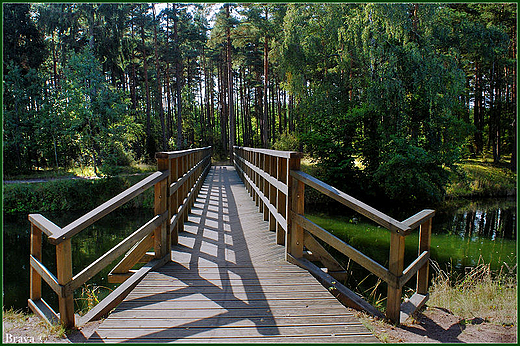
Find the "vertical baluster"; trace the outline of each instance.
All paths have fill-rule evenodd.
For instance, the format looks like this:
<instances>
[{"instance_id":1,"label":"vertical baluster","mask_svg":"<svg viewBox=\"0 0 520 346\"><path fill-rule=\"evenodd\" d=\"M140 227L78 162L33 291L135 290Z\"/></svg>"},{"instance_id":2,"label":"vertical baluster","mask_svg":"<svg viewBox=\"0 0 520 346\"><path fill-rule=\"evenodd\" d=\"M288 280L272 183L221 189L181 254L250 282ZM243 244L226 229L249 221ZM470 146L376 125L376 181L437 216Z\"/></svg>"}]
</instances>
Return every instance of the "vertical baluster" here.
<instances>
[{"instance_id":1,"label":"vertical baluster","mask_svg":"<svg viewBox=\"0 0 520 346\"><path fill-rule=\"evenodd\" d=\"M266 201L264 204L264 208L263 212L264 216L264 221L268 221L270 212L268 207L270 190L269 187L269 183L267 179L263 178L262 180L263 192ZM268 155L263 155L263 158L264 157L262 170L266 173L269 174L270 170L270 156Z\"/></svg>"},{"instance_id":2,"label":"vertical baluster","mask_svg":"<svg viewBox=\"0 0 520 346\"><path fill-rule=\"evenodd\" d=\"M31 225L30 252L30 253L34 258L41 262L42 258L42 231L35 225L32 222ZM34 301L40 299L41 299L41 277L36 270L31 267L30 272L30 299Z\"/></svg>"},{"instance_id":3,"label":"vertical baluster","mask_svg":"<svg viewBox=\"0 0 520 346\"><path fill-rule=\"evenodd\" d=\"M161 224L161 225L154 230L154 242L155 258L162 258L170 253L170 247L171 241L169 241L169 226L170 222L168 217ZM170 174L168 178L161 181L154 185L154 209L155 215L161 215L168 210L168 190L171 174ZM169 163L168 159L158 159L157 162L159 171L163 171L169 169Z\"/></svg>"},{"instance_id":4,"label":"vertical baluster","mask_svg":"<svg viewBox=\"0 0 520 346\"><path fill-rule=\"evenodd\" d=\"M290 174L290 170L300 170L300 159L299 154L295 153L290 156L288 167L288 205L292 213L303 215L304 213L304 190L305 186L303 182L293 178ZM303 228L295 222L289 216L288 230L286 238L286 260L289 260L289 254L296 258L301 258L303 255Z\"/></svg>"},{"instance_id":5,"label":"vertical baluster","mask_svg":"<svg viewBox=\"0 0 520 346\"><path fill-rule=\"evenodd\" d=\"M171 181L170 185L178 180L179 176L179 158L174 158L170 160L170 171ZM169 217L171 221L171 219L178 211L179 204L178 203L178 196L179 190L177 189L170 197ZM171 234L171 245L178 245L178 235L179 229L178 224L172 229Z\"/></svg>"},{"instance_id":6,"label":"vertical baluster","mask_svg":"<svg viewBox=\"0 0 520 346\"><path fill-rule=\"evenodd\" d=\"M419 255L424 251L430 252L431 234L432 222L431 218L420 225L419 236L419 250L418 248ZM429 267L429 259L419 270L417 274L417 293L424 295L428 293Z\"/></svg>"},{"instance_id":7,"label":"vertical baluster","mask_svg":"<svg viewBox=\"0 0 520 346\"><path fill-rule=\"evenodd\" d=\"M277 179L281 182L286 185L287 183L287 158L278 158L277 171ZM277 209L280 214L284 217L287 223L288 218L287 214L286 203L286 195L281 191L277 189ZM281 245L285 245L285 232L282 225L278 224L276 232L277 238L277 244Z\"/></svg>"},{"instance_id":8,"label":"vertical baluster","mask_svg":"<svg viewBox=\"0 0 520 346\"><path fill-rule=\"evenodd\" d=\"M272 206L274 206L274 209L277 209L277 190L276 186L272 185L273 184L268 183L269 193L269 201ZM269 160L269 173L272 177L277 178L277 157L273 156L268 156ZM277 222L274 214L270 212L269 215L269 231L276 231L277 227Z\"/></svg>"}]
</instances>

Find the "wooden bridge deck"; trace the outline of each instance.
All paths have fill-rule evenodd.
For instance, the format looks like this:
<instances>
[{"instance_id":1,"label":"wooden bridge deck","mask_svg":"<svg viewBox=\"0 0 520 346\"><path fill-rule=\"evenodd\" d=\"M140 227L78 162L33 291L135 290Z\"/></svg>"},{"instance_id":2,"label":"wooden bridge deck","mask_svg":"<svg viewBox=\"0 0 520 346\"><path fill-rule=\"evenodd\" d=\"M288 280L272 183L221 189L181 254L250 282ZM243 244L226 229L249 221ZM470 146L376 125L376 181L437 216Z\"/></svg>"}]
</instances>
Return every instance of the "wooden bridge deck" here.
<instances>
[{"instance_id":1,"label":"wooden bridge deck","mask_svg":"<svg viewBox=\"0 0 520 346\"><path fill-rule=\"evenodd\" d=\"M250 197L232 166L212 166L185 226L185 231L179 235L179 245L172 248L172 262L148 274L100 326L88 341L99 342L216 342L220 343L243 342L353 343L378 341L366 328L313 277L307 271L284 261L284 247L276 244L276 233L267 231L268 225Z\"/></svg>"}]
</instances>

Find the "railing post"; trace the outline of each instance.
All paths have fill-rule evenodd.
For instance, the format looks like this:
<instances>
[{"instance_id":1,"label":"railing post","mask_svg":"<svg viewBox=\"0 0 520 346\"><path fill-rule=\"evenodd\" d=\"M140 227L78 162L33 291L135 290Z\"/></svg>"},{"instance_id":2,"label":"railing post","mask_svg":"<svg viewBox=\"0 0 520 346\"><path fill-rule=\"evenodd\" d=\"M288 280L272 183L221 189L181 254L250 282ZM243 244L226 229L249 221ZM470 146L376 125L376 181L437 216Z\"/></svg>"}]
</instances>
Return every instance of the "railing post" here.
<instances>
[{"instance_id":1,"label":"railing post","mask_svg":"<svg viewBox=\"0 0 520 346\"><path fill-rule=\"evenodd\" d=\"M41 262L42 258L42 231L35 225L31 222L30 254L36 259ZM41 277L36 270L31 267L30 272L30 299L34 301L40 299L41 299Z\"/></svg>"},{"instance_id":2,"label":"railing post","mask_svg":"<svg viewBox=\"0 0 520 346\"><path fill-rule=\"evenodd\" d=\"M277 179L283 183L287 185L287 158L277 158ZM285 194L281 191L277 190L277 211L287 220L286 198ZM277 244L284 245L285 241L285 232L281 225L278 222L276 232Z\"/></svg>"},{"instance_id":3,"label":"railing post","mask_svg":"<svg viewBox=\"0 0 520 346\"><path fill-rule=\"evenodd\" d=\"M171 180L169 183L170 185L174 182L178 180L179 176L179 158L172 158L170 161L170 174ZM179 203L178 205L178 197L179 191L178 189L170 196L169 215L169 220L178 212ZM171 229L171 245L178 245L178 233L179 227L176 225L172 231ZM169 186L168 188L168 195L169 193Z\"/></svg>"},{"instance_id":4,"label":"railing post","mask_svg":"<svg viewBox=\"0 0 520 346\"><path fill-rule=\"evenodd\" d=\"M419 255L424 251L430 252L431 236L432 219L430 217L427 221L420 225L419 236ZM428 292L429 270L429 259L419 270L417 274L417 288L416 290L418 294L426 295Z\"/></svg>"},{"instance_id":5,"label":"railing post","mask_svg":"<svg viewBox=\"0 0 520 346\"><path fill-rule=\"evenodd\" d=\"M73 276L72 265L71 238L70 238L56 245L57 274L58 283L63 286L67 284L71 281ZM67 328L71 328L75 326L74 303L73 294L64 297L59 296L59 302L60 322Z\"/></svg>"},{"instance_id":6,"label":"railing post","mask_svg":"<svg viewBox=\"0 0 520 346\"><path fill-rule=\"evenodd\" d=\"M389 272L398 278L402 275L404 266L405 237L392 231L391 233L389 263ZM395 286L388 283L386 317L394 323L398 324L400 320L400 311L402 288L399 288L396 281Z\"/></svg>"},{"instance_id":7,"label":"railing post","mask_svg":"<svg viewBox=\"0 0 520 346\"><path fill-rule=\"evenodd\" d=\"M290 174L291 170L300 170L300 155L290 156L288 167L288 200L287 198L288 209L295 214L304 214L304 190L305 186L304 183L294 178ZM286 260L289 260L289 254L296 258L301 258L303 255L303 228L298 224L292 220L291 214L289 211L287 221L287 231L285 244L286 252Z\"/></svg>"},{"instance_id":8,"label":"railing post","mask_svg":"<svg viewBox=\"0 0 520 346\"><path fill-rule=\"evenodd\" d=\"M168 237L169 231L169 218L165 218L167 219L161 223L161 225L154 230L154 242L155 258L159 259L162 258L170 253L170 246L171 242ZM167 211L168 211L168 190L171 175L171 171L167 179L162 180L154 185L154 209L155 215L161 215ZM157 160L158 164L158 170L163 171L169 169L168 159L163 159L161 158Z\"/></svg>"}]
</instances>

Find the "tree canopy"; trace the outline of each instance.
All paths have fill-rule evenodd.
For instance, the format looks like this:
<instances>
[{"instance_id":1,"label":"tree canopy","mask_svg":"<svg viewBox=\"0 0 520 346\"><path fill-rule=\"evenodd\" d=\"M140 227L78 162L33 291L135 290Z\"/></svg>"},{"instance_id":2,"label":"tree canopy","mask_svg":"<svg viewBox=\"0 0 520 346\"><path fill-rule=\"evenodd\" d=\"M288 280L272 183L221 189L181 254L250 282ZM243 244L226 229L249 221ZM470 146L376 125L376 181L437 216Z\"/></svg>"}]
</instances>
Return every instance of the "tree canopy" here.
<instances>
[{"instance_id":1,"label":"tree canopy","mask_svg":"<svg viewBox=\"0 0 520 346\"><path fill-rule=\"evenodd\" d=\"M381 195L406 202L442 200L450 169L463 158L490 156L495 163L506 162L516 171L516 3L329 3L215 4L91 3L7 3L3 4L4 170L10 173L27 171L41 167L94 166L100 173L109 174L114 166L153 159L154 152L212 145L216 153L226 157L234 145L305 151L318 162L323 179L351 193Z\"/></svg>"}]
</instances>

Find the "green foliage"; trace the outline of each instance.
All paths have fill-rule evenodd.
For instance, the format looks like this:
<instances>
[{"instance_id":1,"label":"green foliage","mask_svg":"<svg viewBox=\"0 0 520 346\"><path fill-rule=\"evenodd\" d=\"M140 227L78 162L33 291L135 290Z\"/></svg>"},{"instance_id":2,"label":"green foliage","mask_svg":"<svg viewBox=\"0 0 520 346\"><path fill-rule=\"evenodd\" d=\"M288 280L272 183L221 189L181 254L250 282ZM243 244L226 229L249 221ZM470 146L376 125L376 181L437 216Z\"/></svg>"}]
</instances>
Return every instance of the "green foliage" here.
<instances>
[{"instance_id":1,"label":"green foliage","mask_svg":"<svg viewBox=\"0 0 520 346\"><path fill-rule=\"evenodd\" d=\"M144 178L141 176L130 176L128 177L116 177L96 179L61 180L53 181L42 183L20 183L4 185L4 213L8 214L19 213L36 213L44 211L77 210L86 210L95 208ZM153 208L153 189L149 189L123 206L123 208Z\"/></svg>"},{"instance_id":2,"label":"green foliage","mask_svg":"<svg viewBox=\"0 0 520 346\"><path fill-rule=\"evenodd\" d=\"M286 151L299 151L300 149L300 142L297 137L293 134L287 133L283 133L275 142L273 145L273 149L277 150Z\"/></svg>"},{"instance_id":3,"label":"green foliage","mask_svg":"<svg viewBox=\"0 0 520 346\"><path fill-rule=\"evenodd\" d=\"M450 170L450 181L447 187L447 195L454 198L467 197L490 197L507 196L514 195L516 191L517 175L507 168L497 167L492 164L473 160L466 160L466 161L456 165Z\"/></svg>"}]
</instances>

